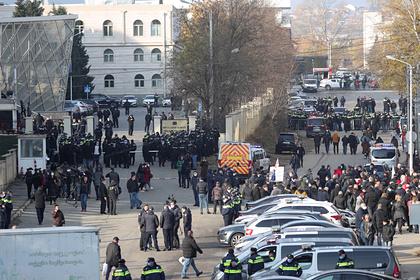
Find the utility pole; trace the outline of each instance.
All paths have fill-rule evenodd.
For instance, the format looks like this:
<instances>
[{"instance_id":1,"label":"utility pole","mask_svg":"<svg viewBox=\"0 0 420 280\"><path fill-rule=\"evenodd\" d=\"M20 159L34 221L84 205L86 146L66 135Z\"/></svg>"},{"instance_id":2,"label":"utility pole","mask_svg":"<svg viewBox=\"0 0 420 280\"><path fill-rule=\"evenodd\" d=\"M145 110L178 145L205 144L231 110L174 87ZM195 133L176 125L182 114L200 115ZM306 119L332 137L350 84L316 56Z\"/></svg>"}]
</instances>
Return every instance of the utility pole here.
<instances>
[{"instance_id":1,"label":"utility pole","mask_svg":"<svg viewBox=\"0 0 420 280\"><path fill-rule=\"evenodd\" d=\"M209 82L209 92L210 96L209 108L208 108L210 112L211 124L214 125L215 110L214 105L215 107L214 96L214 87L213 56L213 23L212 10L210 10L209 13L209 73L210 77Z\"/></svg>"}]
</instances>

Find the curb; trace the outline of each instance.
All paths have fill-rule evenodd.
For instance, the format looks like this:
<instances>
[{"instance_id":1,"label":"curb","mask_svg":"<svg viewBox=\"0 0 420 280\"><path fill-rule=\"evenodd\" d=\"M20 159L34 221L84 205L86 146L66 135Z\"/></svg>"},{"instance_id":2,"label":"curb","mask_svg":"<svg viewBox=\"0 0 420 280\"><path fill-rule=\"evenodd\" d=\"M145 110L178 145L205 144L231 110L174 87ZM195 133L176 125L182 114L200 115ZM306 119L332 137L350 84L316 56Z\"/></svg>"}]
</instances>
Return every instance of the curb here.
<instances>
[{"instance_id":1,"label":"curb","mask_svg":"<svg viewBox=\"0 0 420 280\"><path fill-rule=\"evenodd\" d=\"M11 217L11 223L13 223L15 219L19 218L23 214L26 209L32 202L32 200L26 200L24 204L19 207L19 208L14 211Z\"/></svg>"}]
</instances>

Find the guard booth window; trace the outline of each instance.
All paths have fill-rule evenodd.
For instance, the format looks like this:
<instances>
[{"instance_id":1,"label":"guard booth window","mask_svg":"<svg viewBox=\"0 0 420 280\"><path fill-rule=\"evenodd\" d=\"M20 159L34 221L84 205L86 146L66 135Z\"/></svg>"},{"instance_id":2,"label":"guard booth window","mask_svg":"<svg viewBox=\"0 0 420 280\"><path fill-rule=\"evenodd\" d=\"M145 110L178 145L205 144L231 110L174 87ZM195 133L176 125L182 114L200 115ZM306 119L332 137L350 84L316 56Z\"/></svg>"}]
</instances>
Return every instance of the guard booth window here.
<instances>
[{"instance_id":1,"label":"guard booth window","mask_svg":"<svg viewBox=\"0 0 420 280\"><path fill-rule=\"evenodd\" d=\"M43 140L41 139L22 139L21 142L21 158L39 158L43 157Z\"/></svg>"}]
</instances>

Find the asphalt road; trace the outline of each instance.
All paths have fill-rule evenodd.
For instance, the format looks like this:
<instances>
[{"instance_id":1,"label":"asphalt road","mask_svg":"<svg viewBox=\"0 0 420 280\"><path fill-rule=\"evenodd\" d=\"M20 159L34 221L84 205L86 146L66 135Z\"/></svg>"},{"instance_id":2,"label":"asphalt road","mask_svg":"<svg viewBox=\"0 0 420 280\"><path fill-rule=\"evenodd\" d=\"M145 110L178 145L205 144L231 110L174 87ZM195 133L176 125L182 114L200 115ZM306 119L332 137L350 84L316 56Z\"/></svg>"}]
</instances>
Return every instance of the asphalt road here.
<instances>
[{"instance_id":1,"label":"asphalt road","mask_svg":"<svg viewBox=\"0 0 420 280\"><path fill-rule=\"evenodd\" d=\"M136 165L129 169L117 169L123 179L121 184L123 191L117 206L118 216L99 215L99 203L93 199L89 199L86 213L80 213L80 207L76 208L64 202L59 202L66 217L66 226L76 225L95 226L100 228L100 249L101 263L105 257L105 247L111 240L113 236L119 236L123 255L134 279L138 279L148 257L153 256L163 267L168 279L180 279L181 266L177 260L182 255L182 251L160 252L153 251L145 253L139 250L139 233L137 221L137 210L130 210L128 194L125 187L125 183L130 171L135 171L141 160L141 153L137 153ZM193 195L191 189L182 189L177 186L177 172L167 167L151 166L154 177L151 182L154 189L148 192L140 193L140 198L143 202L152 205L159 213L167 197L172 194L177 198L179 206L186 205L192 208L193 216L193 229L198 243L204 251L204 255L199 255L196 261L197 267L205 272L200 278L209 279L214 266L219 262L226 249L218 245L216 238L217 229L223 224L221 214L213 215L200 215L198 209L193 207ZM415 254L416 248L420 242L420 235L404 233L405 234L396 236L394 248L403 266L404 279L420 276L418 271L419 259ZM307 154L305 158L304 168L298 172L302 174L306 172L307 168L312 168L316 174L321 165L330 164L333 168L343 163L347 165L357 165L367 162L360 153L356 155L328 154L314 155L313 150L313 141L304 141ZM377 109L382 110L382 101L384 97L397 97L394 93L382 91L344 91L342 92L319 92L316 96L336 95L339 97L345 95L349 108L353 108L358 95L374 97L378 105ZM144 134L144 121L145 109L140 107L130 109L136 119L135 126L136 131L133 137L139 144ZM18 227L37 227L35 208L32 203L20 219ZM116 129L116 133L123 134L127 132L127 123L122 108L120 120L120 128ZM47 214L52 210L51 206L47 206L44 227L50 227L52 218ZM282 155L278 157L283 164L288 164L290 155ZM163 248L162 235L159 231L159 245ZM390 134L381 134L385 141L390 138ZM194 275L190 267L190 277ZM158 113L163 109L159 108Z\"/></svg>"}]
</instances>

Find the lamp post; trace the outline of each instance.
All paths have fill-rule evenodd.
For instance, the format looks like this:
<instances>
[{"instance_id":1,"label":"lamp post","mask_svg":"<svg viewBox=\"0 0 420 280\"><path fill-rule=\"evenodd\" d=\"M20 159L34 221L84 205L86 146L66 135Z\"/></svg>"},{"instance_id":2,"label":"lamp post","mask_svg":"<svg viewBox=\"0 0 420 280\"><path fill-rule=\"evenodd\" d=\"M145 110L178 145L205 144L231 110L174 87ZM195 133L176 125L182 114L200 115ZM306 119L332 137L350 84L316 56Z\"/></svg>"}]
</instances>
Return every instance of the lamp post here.
<instances>
[{"instance_id":1,"label":"lamp post","mask_svg":"<svg viewBox=\"0 0 420 280\"><path fill-rule=\"evenodd\" d=\"M413 99L412 84L413 66L410 64L406 62L389 55L385 57L390 60L396 61L406 65L408 67L409 71L409 112L408 110L409 116L408 124L409 126L409 133L408 131L409 137L407 138L411 141L408 142L409 166L409 172L410 176L414 171L413 166L414 153L413 152L413 122L412 124L413 118Z\"/></svg>"}]
</instances>

